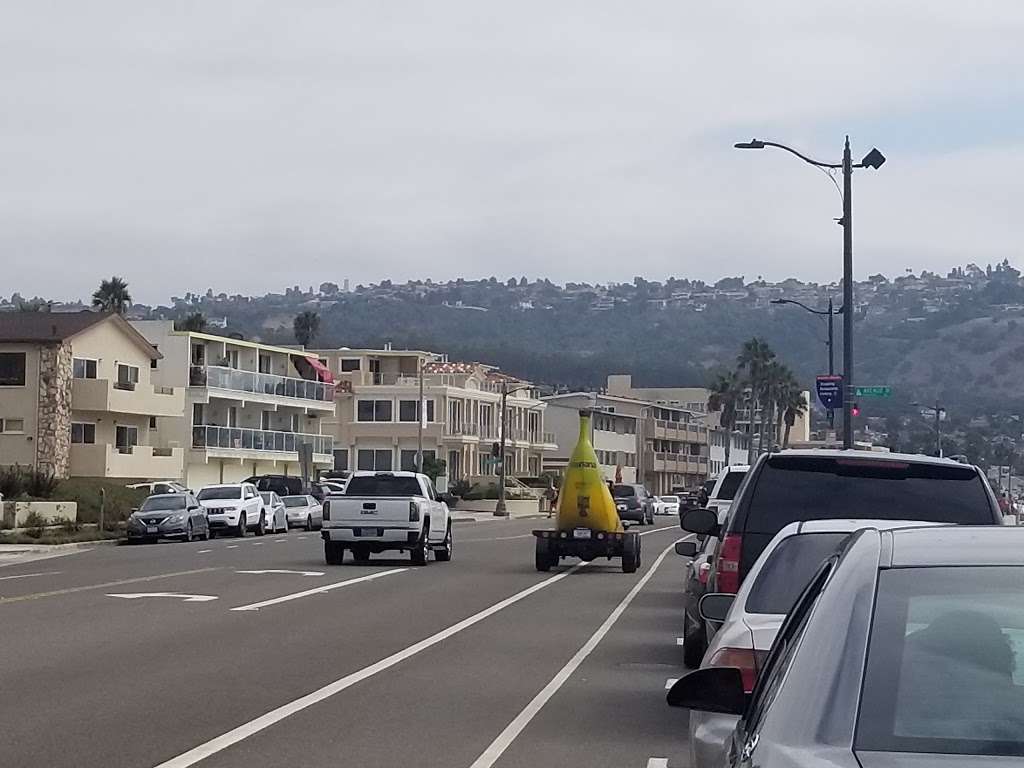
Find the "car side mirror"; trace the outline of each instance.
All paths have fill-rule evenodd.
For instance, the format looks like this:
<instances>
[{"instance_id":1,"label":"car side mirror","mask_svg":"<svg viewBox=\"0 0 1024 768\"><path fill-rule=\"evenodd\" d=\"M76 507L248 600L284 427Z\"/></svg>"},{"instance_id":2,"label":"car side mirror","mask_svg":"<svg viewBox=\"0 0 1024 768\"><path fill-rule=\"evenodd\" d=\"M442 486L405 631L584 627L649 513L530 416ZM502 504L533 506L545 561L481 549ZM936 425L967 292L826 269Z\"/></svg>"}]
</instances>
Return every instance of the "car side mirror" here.
<instances>
[{"instance_id":1,"label":"car side mirror","mask_svg":"<svg viewBox=\"0 0 1024 768\"><path fill-rule=\"evenodd\" d=\"M701 711L741 716L746 708L747 700L740 669L732 667L705 667L692 672L677 681L668 692L667 699L669 706L678 707Z\"/></svg>"},{"instance_id":2,"label":"car side mirror","mask_svg":"<svg viewBox=\"0 0 1024 768\"><path fill-rule=\"evenodd\" d=\"M696 508L688 511L683 517L681 522L682 528L693 533L718 537L720 532L717 514L709 509L701 508Z\"/></svg>"},{"instance_id":3,"label":"car side mirror","mask_svg":"<svg viewBox=\"0 0 1024 768\"><path fill-rule=\"evenodd\" d=\"M722 622L728 614L736 595L727 593L708 593L702 596L698 604L698 609L701 616L707 621Z\"/></svg>"},{"instance_id":4,"label":"car side mirror","mask_svg":"<svg viewBox=\"0 0 1024 768\"><path fill-rule=\"evenodd\" d=\"M692 541L681 541L675 543L675 551L677 555L684 557L688 557L692 558L696 555L697 549L696 543Z\"/></svg>"}]
</instances>

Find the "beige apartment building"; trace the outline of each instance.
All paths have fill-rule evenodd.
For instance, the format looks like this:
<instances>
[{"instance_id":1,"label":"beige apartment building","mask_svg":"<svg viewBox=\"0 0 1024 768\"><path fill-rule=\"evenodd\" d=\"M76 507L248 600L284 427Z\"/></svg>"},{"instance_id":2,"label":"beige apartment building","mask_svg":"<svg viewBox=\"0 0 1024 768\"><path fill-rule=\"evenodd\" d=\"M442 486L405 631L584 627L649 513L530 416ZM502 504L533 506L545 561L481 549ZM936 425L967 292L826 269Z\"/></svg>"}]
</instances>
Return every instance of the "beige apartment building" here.
<instances>
[{"instance_id":1,"label":"beige apartment building","mask_svg":"<svg viewBox=\"0 0 1024 768\"><path fill-rule=\"evenodd\" d=\"M132 479L177 478L182 474L184 452L179 446L162 441L157 425L161 419L180 418L184 405L184 388L166 386L156 380L164 362L160 353L119 315L94 312L64 313L12 312L0 314L0 465L20 464L49 470L62 479L71 476Z\"/></svg>"},{"instance_id":2,"label":"beige apartment building","mask_svg":"<svg viewBox=\"0 0 1024 768\"><path fill-rule=\"evenodd\" d=\"M506 465L510 476L539 476L545 452L555 450L554 437L545 431L545 403L539 399L532 384L502 374L494 368L477 363L449 362L441 355L425 351L382 349L355 349L318 350L316 354L325 361L336 383L337 414L325 422L325 430L334 436L334 467L338 470L414 470L421 433L424 457L444 460L449 481L496 475L495 447L500 439L502 391L506 398ZM419 407L421 384L424 406Z\"/></svg>"},{"instance_id":3,"label":"beige apartment building","mask_svg":"<svg viewBox=\"0 0 1024 768\"><path fill-rule=\"evenodd\" d=\"M174 331L172 321L137 321L132 324L164 357L153 378L160 384L186 393L182 411L174 418L157 421L161 440L182 450L184 457L182 480L194 490L211 483L235 482L256 474L301 475L300 454L304 445L312 446L311 474L334 466L333 437L322 428L335 414L334 387L329 371L315 354L299 348L280 347L204 333Z\"/></svg>"}]
</instances>

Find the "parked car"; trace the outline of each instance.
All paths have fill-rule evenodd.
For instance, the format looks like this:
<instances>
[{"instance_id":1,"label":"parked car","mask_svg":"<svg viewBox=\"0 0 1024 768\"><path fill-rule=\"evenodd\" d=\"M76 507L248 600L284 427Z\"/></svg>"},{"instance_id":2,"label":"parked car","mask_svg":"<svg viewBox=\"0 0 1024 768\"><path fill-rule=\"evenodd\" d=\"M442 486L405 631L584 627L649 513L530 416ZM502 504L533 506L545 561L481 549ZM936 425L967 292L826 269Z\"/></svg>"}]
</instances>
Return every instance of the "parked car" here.
<instances>
[{"instance_id":1,"label":"parked car","mask_svg":"<svg viewBox=\"0 0 1024 768\"><path fill-rule=\"evenodd\" d=\"M265 474L248 478L244 481L251 483L261 492L272 491L283 497L289 495L312 495L321 502L326 494L320 482L307 482L302 478L298 476L275 474Z\"/></svg>"},{"instance_id":2,"label":"parked car","mask_svg":"<svg viewBox=\"0 0 1024 768\"><path fill-rule=\"evenodd\" d=\"M674 495L668 495L664 496L654 496L654 511L655 515L678 515L680 507L680 500L678 496Z\"/></svg>"},{"instance_id":3,"label":"parked car","mask_svg":"<svg viewBox=\"0 0 1024 768\"><path fill-rule=\"evenodd\" d=\"M128 541L156 541L160 538L178 538L189 542L196 538L203 540L209 539L210 533L206 512L194 495L189 492L173 493L149 495L138 510L133 510L126 524L126 533Z\"/></svg>"},{"instance_id":4,"label":"parked car","mask_svg":"<svg viewBox=\"0 0 1024 768\"><path fill-rule=\"evenodd\" d=\"M618 515L621 520L635 521L641 525L654 522L654 498L642 484L615 484L612 488L612 494L615 501Z\"/></svg>"},{"instance_id":5,"label":"parked car","mask_svg":"<svg viewBox=\"0 0 1024 768\"><path fill-rule=\"evenodd\" d=\"M897 528L933 526L937 524L917 521L867 520L822 520L789 524L776 535L756 561L736 594L712 593L702 607L708 618L723 622L700 663L701 667L727 666L740 668L746 693L752 692L759 672L763 667L769 651L788 612L824 561L838 550L854 532L864 528L887 530ZM724 746L737 721L736 715L695 711L689 715L691 765L697 768L723 765Z\"/></svg>"},{"instance_id":6,"label":"parked car","mask_svg":"<svg viewBox=\"0 0 1024 768\"><path fill-rule=\"evenodd\" d=\"M248 529L261 536L265 532L267 515L264 502L254 485L247 482L239 483L210 485L201 489L197 495L198 502L206 509L210 525L211 536L221 531L232 531L237 536L244 536Z\"/></svg>"},{"instance_id":7,"label":"parked car","mask_svg":"<svg viewBox=\"0 0 1024 768\"><path fill-rule=\"evenodd\" d=\"M271 533L276 533L280 531L288 532L288 524L285 504L280 496L275 491L262 491L260 495L264 503L267 523L266 530Z\"/></svg>"},{"instance_id":8,"label":"parked car","mask_svg":"<svg viewBox=\"0 0 1024 768\"><path fill-rule=\"evenodd\" d=\"M860 451L818 450L795 450L763 455L746 477L724 522L719 519L717 511L702 509L689 510L682 521L686 530L717 538L707 587L709 592L736 592L753 564L770 540L785 526L795 521L823 519L904 519L968 525L1002 525L1002 517L988 482L976 467L928 456ZM707 639L717 630L717 623L703 620L704 634L691 639L692 644L706 648Z\"/></svg>"},{"instance_id":9,"label":"parked car","mask_svg":"<svg viewBox=\"0 0 1024 768\"><path fill-rule=\"evenodd\" d=\"M324 541L326 563L330 565L342 564L345 550L351 551L356 562L366 562L371 554L390 550L409 551L414 565L425 565L432 550L437 561L451 561L453 550L452 522L447 504L438 497L430 480L426 475L410 472L356 472L349 481L344 495L328 498L323 505L323 527L321 534Z\"/></svg>"},{"instance_id":10,"label":"parked car","mask_svg":"<svg viewBox=\"0 0 1024 768\"><path fill-rule=\"evenodd\" d=\"M1024 756L1024 655L1019 652L1024 626L1024 529L946 526L885 531L860 530L816 572L780 628L752 694L745 694L742 671L735 667L706 667L686 675L668 691L669 704L698 711L731 714L739 718L726 743L724 765L734 768L794 768L827 765L831 768L856 768L1018 765Z\"/></svg>"},{"instance_id":11,"label":"parked car","mask_svg":"<svg viewBox=\"0 0 1024 768\"><path fill-rule=\"evenodd\" d=\"M321 480L320 484L324 491L325 495L339 495L344 494L347 481L341 480Z\"/></svg>"},{"instance_id":12,"label":"parked car","mask_svg":"<svg viewBox=\"0 0 1024 768\"><path fill-rule=\"evenodd\" d=\"M720 521L724 521L727 514L738 491L750 468L748 465L732 465L723 468L716 477L714 483L709 492L707 507L716 511Z\"/></svg>"},{"instance_id":13,"label":"parked car","mask_svg":"<svg viewBox=\"0 0 1024 768\"><path fill-rule=\"evenodd\" d=\"M293 495L282 498L285 508L287 524L290 527L303 527L308 531L322 528L323 522L322 504L310 495Z\"/></svg>"},{"instance_id":14,"label":"parked car","mask_svg":"<svg viewBox=\"0 0 1024 768\"><path fill-rule=\"evenodd\" d=\"M125 487L131 489L144 491L147 495L162 494L191 493L189 489L178 481L152 481L130 484Z\"/></svg>"}]
</instances>

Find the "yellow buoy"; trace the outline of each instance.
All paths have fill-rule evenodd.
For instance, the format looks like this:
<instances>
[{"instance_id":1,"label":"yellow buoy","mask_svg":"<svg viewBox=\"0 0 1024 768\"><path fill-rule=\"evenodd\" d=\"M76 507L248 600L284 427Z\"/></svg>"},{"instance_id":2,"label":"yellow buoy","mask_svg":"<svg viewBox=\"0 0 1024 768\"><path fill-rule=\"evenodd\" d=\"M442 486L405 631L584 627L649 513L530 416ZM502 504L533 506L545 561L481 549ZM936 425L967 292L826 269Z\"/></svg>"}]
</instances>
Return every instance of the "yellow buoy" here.
<instances>
[{"instance_id":1,"label":"yellow buoy","mask_svg":"<svg viewBox=\"0 0 1024 768\"><path fill-rule=\"evenodd\" d=\"M580 410L580 428L578 441L572 453L560 493L557 514L557 529L562 530L588 528L597 531L612 532L624 530L617 513L614 500L599 467L594 449L590 441L590 412Z\"/></svg>"}]
</instances>

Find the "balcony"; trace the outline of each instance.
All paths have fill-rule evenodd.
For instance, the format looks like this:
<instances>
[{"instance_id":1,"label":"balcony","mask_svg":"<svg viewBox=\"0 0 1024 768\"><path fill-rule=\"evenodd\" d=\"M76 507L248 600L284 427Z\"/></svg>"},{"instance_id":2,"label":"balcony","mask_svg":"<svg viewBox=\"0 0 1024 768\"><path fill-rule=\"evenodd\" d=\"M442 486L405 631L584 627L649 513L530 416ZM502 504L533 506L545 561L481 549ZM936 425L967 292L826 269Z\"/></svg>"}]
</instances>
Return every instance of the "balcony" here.
<instances>
[{"instance_id":1,"label":"balcony","mask_svg":"<svg viewBox=\"0 0 1024 768\"><path fill-rule=\"evenodd\" d=\"M329 435L313 434L205 425L197 425L192 428L192 449L205 451L210 455L226 457L279 458L297 461L299 446L305 443L312 443L315 463L333 463L333 437Z\"/></svg>"},{"instance_id":2,"label":"balcony","mask_svg":"<svg viewBox=\"0 0 1024 768\"><path fill-rule=\"evenodd\" d=\"M182 478L183 452L181 448L158 448L143 445L115 447L109 444L73 444L71 448L70 465L70 475L78 477L104 477L109 478L166 480Z\"/></svg>"},{"instance_id":3,"label":"balcony","mask_svg":"<svg viewBox=\"0 0 1024 768\"><path fill-rule=\"evenodd\" d=\"M389 386L418 389L419 385L419 376L414 373L404 373L361 371L336 373L339 383L351 387ZM502 384L491 381L481 381L469 374L430 374L422 376L424 388L437 387L446 387L499 394L502 392ZM525 399L524 395L533 394L532 388L526 390L518 389L513 382L509 387L509 398L517 398Z\"/></svg>"},{"instance_id":4,"label":"balcony","mask_svg":"<svg viewBox=\"0 0 1024 768\"><path fill-rule=\"evenodd\" d=\"M204 388L216 396L270 404L283 404L334 412L335 385L322 382L218 366L191 366L189 382L190 387Z\"/></svg>"},{"instance_id":5,"label":"balcony","mask_svg":"<svg viewBox=\"0 0 1024 768\"><path fill-rule=\"evenodd\" d=\"M683 474L706 474L708 470L708 457L679 453L673 453L645 451L645 464L648 469L657 472L663 472Z\"/></svg>"},{"instance_id":6,"label":"balcony","mask_svg":"<svg viewBox=\"0 0 1024 768\"><path fill-rule=\"evenodd\" d=\"M72 385L72 409L79 411L104 412L163 417L181 417L184 413L184 388L156 387L151 385L100 379L75 378Z\"/></svg>"},{"instance_id":7,"label":"balcony","mask_svg":"<svg viewBox=\"0 0 1024 768\"><path fill-rule=\"evenodd\" d=\"M648 437L676 440L684 442L707 443L707 429L705 425L692 422L682 422L648 419Z\"/></svg>"}]
</instances>

